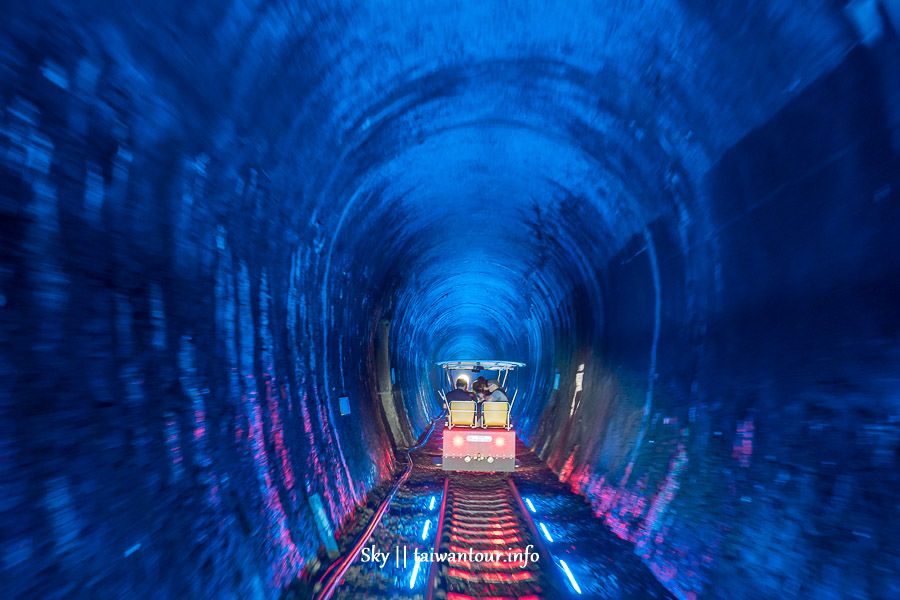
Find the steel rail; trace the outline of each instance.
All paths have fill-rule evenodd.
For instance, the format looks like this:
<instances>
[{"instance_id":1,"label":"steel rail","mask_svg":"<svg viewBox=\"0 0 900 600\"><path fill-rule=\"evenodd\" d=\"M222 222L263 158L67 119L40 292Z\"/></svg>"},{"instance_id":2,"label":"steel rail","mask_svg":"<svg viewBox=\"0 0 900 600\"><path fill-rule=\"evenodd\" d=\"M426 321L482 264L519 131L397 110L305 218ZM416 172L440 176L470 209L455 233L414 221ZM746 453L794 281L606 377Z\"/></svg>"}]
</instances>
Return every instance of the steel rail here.
<instances>
[{"instance_id":1,"label":"steel rail","mask_svg":"<svg viewBox=\"0 0 900 600\"><path fill-rule=\"evenodd\" d=\"M434 550L434 556L439 555L445 517L449 483L449 475L445 480L442 495L442 499L438 524L435 535ZM434 594L436 578L439 563L433 559L430 564L428 585L425 600L434 600Z\"/></svg>"},{"instance_id":2,"label":"steel rail","mask_svg":"<svg viewBox=\"0 0 900 600\"><path fill-rule=\"evenodd\" d=\"M342 580L344 575L368 541L383 516L387 511L396 493L407 479L413 467L412 452L421 448L426 444L439 420L443 417L443 413L432 421L429 429L420 443L407 450L407 466L387 495L382 501L367 527L357 538L349 551L325 572L316 587L321 586L321 591L313 596L313 600L329 600ZM332 572L333 567L338 564L338 568Z\"/></svg>"},{"instance_id":3,"label":"steel rail","mask_svg":"<svg viewBox=\"0 0 900 600\"><path fill-rule=\"evenodd\" d=\"M509 477L505 486L496 490L503 498L490 497L490 506L497 506L499 501L505 498L509 502L504 510L512 520L508 525L513 527L517 521L522 528L515 527L522 539L520 541L523 548L527 537L533 539L535 547L545 564L539 567L546 578L545 595L549 598L559 599L572 597L567 592L567 587L555 558L544 541L525 504L512 478ZM440 554L443 533L451 525L455 525L454 519L465 510L458 507L454 509L453 518L446 514L452 505L456 507L456 500L449 500L449 476L445 481L437 529L435 534L433 559ZM441 561L431 560L425 600L436 600ZM474 597L450 593L451 597L475 600ZM520 517L516 519L513 506L517 507ZM474 502L471 498L467 498L466 503ZM527 598L537 598L530 594ZM500 600L501 596L492 596ZM454 485L462 484L457 481ZM551 561L555 566L549 564Z\"/></svg>"}]
</instances>

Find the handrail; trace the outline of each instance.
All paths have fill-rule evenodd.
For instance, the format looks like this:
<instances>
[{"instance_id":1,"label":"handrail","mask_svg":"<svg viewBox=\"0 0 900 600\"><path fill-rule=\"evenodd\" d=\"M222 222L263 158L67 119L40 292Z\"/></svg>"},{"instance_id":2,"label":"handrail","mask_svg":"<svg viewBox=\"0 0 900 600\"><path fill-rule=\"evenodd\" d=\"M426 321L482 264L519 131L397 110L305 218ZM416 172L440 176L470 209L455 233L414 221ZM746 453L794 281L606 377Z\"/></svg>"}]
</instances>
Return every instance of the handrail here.
<instances>
[{"instance_id":1,"label":"handrail","mask_svg":"<svg viewBox=\"0 0 900 600\"><path fill-rule=\"evenodd\" d=\"M420 449L426 444L438 421L443 417L443 413L431 421L429 429L420 443L407 450L407 466L391 490L383 500L366 529L360 534L347 554L334 563L341 565L332 573L333 564L323 575L318 584L322 586L321 591L312 597L316 600L326 600L330 599L347 570L354 561L368 541L383 516L387 511L393 498L401 485L406 481L412 469L413 463L411 452Z\"/></svg>"}]
</instances>

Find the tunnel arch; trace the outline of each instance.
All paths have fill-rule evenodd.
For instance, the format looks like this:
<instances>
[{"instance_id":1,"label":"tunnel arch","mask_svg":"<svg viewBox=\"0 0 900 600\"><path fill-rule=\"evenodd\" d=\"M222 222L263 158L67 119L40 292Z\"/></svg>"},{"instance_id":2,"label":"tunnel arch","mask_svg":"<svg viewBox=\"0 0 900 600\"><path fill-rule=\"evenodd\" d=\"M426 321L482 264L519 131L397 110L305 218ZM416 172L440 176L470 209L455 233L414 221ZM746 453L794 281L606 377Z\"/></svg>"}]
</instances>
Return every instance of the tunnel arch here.
<instances>
[{"instance_id":1,"label":"tunnel arch","mask_svg":"<svg viewBox=\"0 0 900 600\"><path fill-rule=\"evenodd\" d=\"M463 119L461 123L440 126L440 128L430 132L420 132L415 135L415 144L421 146L428 143L432 138L447 135L448 131L461 128L466 129L484 129L488 125L494 128L504 127L524 128L530 131L535 131L538 136L549 134L542 133L529 123L527 117L515 122L507 119L487 116L475 121ZM381 129L391 129L388 125L380 123L377 119L369 117L360 117L359 121L365 125L364 130L360 135L364 140L360 142L360 146L368 144L377 145L377 139L372 132ZM409 94L388 94L390 100L385 102L388 107L400 105L404 113L413 112L417 107L416 103L404 102L404 100ZM375 195L361 192L359 187L350 194L350 202L346 204L339 223L343 223L344 216L353 208L354 199L361 196L366 197L371 203ZM413 143L408 141L407 146L401 146L398 150L383 152L378 155L384 157L382 160L390 164L396 160L398 155L402 155ZM434 95L428 92L428 87L420 85L420 80L406 86L414 91L414 95L422 96L430 101L434 100ZM385 119L400 119L403 115L390 115L387 109L382 105L367 112L374 112ZM340 159L328 177L328 181L333 181L334 173L338 171L344 163L350 156L350 152L345 148ZM572 139L570 134L561 132L549 135L555 135L555 141L565 144L568 140L570 144ZM494 72L489 66L479 65L474 68L475 72L492 74ZM366 172L368 178L373 170L380 170L388 167L371 165ZM595 285L596 278L582 276L581 279ZM464 97L469 88L466 88L457 92L457 97ZM366 208L357 212L363 215L370 213L372 209ZM340 224L329 247L333 248L334 241L340 231ZM614 121L619 122L623 121L622 115L615 115ZM429 76L429 79L438 79L442 72ZM329 189L326 185L322 193L323 197L328 195ZM596 171L601 173L609 169L604 165ZM359 235L359 229L354 229L355 235L365 239L366 235ZM400 191L397 195L403 199L408 192ZM553 65L557 70L562 69L563 65ZM593 164L597 161L597 156L591 156ZM443 90L445 86L434 84L438 88ZM597 292L594 296L599 299L601 295ZM505 75L515 81L515 76ZM431 123L432 119L420 119ZM383 190L379 190L377 194L382 194ZM323 291L323 297L329 292ZM434 123L441 123L436 118ZM378 252L374 254L382 255L384 253ZM331 249L327 256L331 257ZM353 148L352 144L346 148ZM587 263L583 259L580 263ZM582 148L582 152L588 151ZM625 191L622 195L628 194ZM399 236L402 240L404 236ZM621 201L617 204L621 205Z\"/></svg>"}]
</instances>

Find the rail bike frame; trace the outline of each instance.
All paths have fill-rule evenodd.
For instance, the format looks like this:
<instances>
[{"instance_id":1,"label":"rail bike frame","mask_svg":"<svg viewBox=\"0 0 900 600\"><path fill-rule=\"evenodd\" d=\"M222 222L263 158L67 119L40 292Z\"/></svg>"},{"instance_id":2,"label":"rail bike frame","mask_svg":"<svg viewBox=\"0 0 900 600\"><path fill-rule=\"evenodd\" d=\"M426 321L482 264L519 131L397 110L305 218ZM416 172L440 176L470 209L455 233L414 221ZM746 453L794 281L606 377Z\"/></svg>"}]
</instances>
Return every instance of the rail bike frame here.
<instances>
[{"instance_id":1,"label":"rail bike frame","mask_svg":"<svg viewBox=\"0 0 900 600\"><path fill-rule=\"evenodd\" d=\"M476 421L475 426L459 425L451 426L449 418L444 431L442 450L442 468L446 471L466 471L515 472L516 434L509 424L505 427L483 427ZM441 386L438 392L449 415L450 407L446 399L446 393L453 389L457 378L462 377L471 383L474 374L486 373L496 373L502 387L511 386L514 390L510 396L509 411L511 415L518 393L518 369L525 366L524 363L493 360L461 360L437 362L438 372L438 381Z\"/></svg>"}]
</instances>

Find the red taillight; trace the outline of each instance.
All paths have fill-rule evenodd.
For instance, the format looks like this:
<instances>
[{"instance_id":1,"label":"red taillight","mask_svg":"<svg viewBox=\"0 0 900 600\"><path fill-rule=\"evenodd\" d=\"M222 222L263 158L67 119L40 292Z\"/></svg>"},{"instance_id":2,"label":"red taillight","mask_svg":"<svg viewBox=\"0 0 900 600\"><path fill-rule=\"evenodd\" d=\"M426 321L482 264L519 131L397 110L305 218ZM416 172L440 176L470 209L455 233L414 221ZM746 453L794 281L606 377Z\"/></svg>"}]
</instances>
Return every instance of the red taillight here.
<instances>
[{"instance_id":1,"label":"red taillight","mask_svg":"<svg viewBox=\"0 0 900 600\"><path fill-rule=\"evenodd\" d=\"M453 445L458 447L463 445L463 437L461 436L455 436L453 440Z\"/></svg>"},{"instance_id":2,"label":"red taillight","mask_svg":"<svg viewBox=\"0 0 900 600\"><path fill-rule=\"evenodd\" d=\"M496 440L496 445L499 447L501 447L505 445L505 439L502 437L498 437Z\"/></svg>"}]
</instances>

